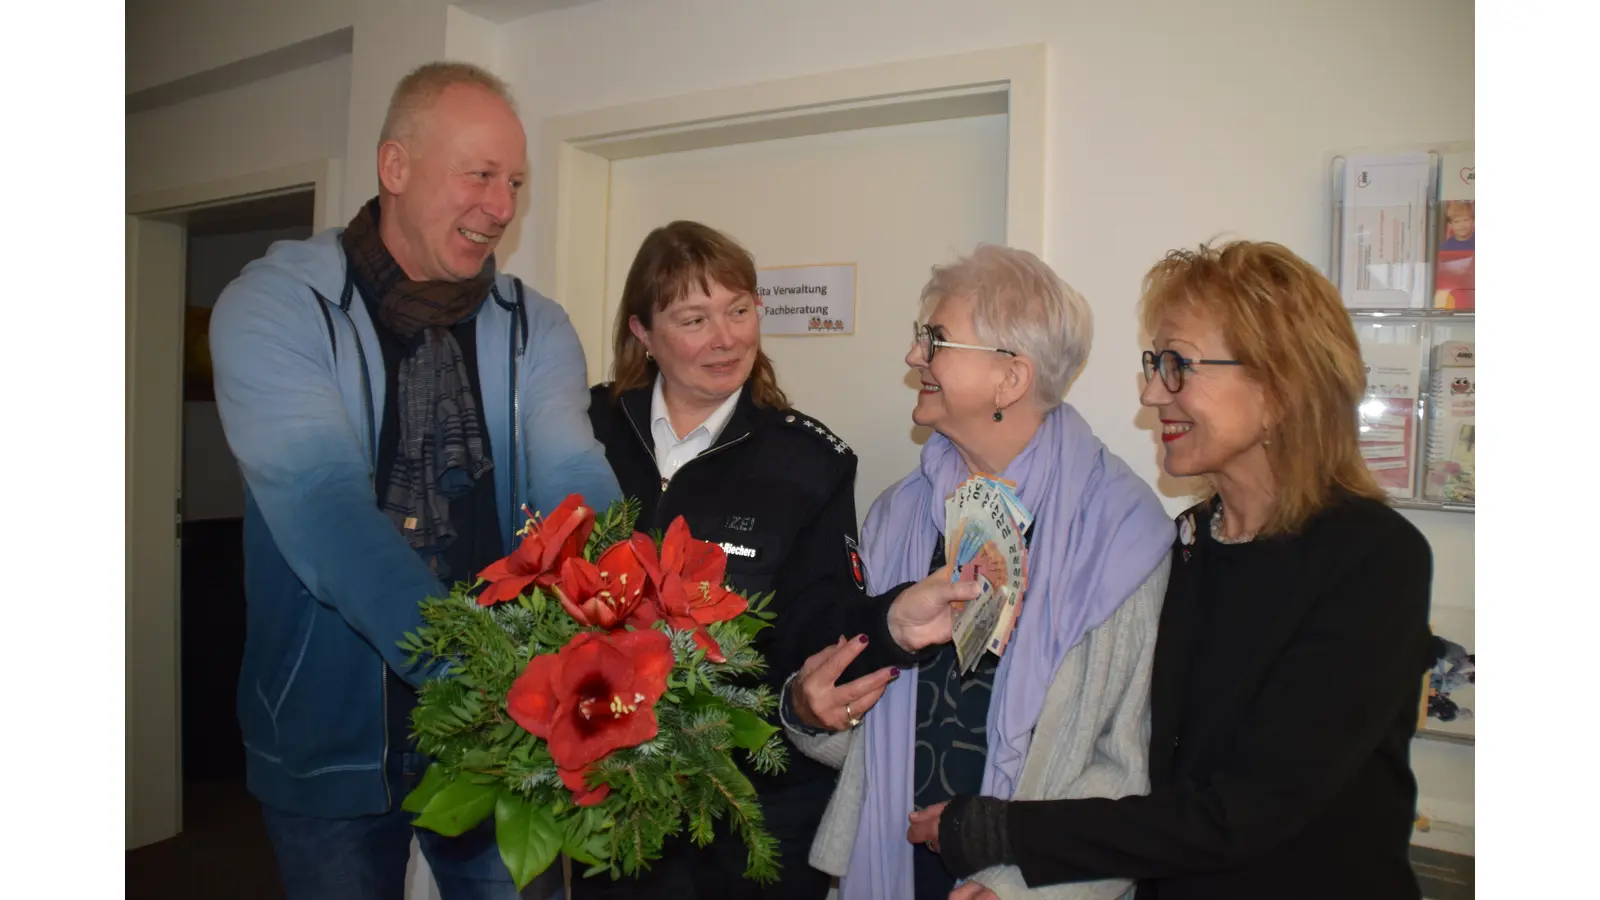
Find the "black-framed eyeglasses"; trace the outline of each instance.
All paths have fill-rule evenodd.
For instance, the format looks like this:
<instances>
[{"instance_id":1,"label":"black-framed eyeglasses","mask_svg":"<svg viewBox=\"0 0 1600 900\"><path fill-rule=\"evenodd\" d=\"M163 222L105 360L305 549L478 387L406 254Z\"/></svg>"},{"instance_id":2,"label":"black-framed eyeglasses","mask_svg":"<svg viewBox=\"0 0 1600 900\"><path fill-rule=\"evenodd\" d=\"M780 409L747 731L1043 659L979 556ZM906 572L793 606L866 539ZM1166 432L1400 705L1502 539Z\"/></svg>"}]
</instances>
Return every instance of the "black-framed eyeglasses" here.
<instances>
[{"instance_id":1,"label":"black-framed eyeglasses","mask_svg":"<svg viewBox=\"0 0 1600 900\"><path fill-rule=\"evenodd\" d=\"M913 322L913 341L921 350L925 359L931 364L936 348L966 349L1001 353L1013 357L1018 356L1015 351L998 347L968 344L942 340L942 331L939 326Z\"/></svg>"},{"instance_id":2,"label":"black-framed eyeglasses","mask_svg":"<svg viewBox=\"0 0 1600 900\"><path fill-rule=\"evenodd\" d=\"M1175 351L1167 350L1157 352L1147 350L1142 353L1142 367L1147 383L1159 373L1164 386L1168 392L1175 394L1182 390L1185 371L1199 365L1243 365L1241 361L1225 359L1191 359L1183 357Z\"/></svg>"}]
</instances>

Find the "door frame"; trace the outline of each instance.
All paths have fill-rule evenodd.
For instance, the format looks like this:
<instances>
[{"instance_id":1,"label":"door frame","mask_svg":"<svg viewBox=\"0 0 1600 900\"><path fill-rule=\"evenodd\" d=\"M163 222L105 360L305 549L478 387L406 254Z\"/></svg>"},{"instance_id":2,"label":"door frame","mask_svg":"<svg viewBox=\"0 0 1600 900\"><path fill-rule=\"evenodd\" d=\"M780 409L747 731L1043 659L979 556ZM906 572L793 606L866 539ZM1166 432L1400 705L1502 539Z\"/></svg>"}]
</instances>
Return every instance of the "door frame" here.
<instances>
[{"instance_id":1,"label":"door frame","mask_svg":"<svg viewBox=\"0 0 1600 900\"><path fill-rule=\"evenodd\" d=\"M1048 50L1040 43L863 67L706 91L541 119L539 130L538 191L535 198L536 288L561 303L577 331L586 356L590 384L603 380L609 367L609 323L604 321L611 163L618 160L665 153L858 129L999 113L1008 113L1008 136L1006 244L1042 255L1045 241L1045 145L1047 116Z\"/></svg>"},{"instance_id":2,"label":"door frame","mask_svg":"<svg viewBox=\"0 0 1600 900\"><path fill-rule=\"evenodd\" d=\"M309 189L314 193L314 229L336 224L340 161L325 159L199 184L128 196L126 209L125 578L126 750L125 843L128 850L171 837L182 831L179 556L178 528L181 524L182 354L188 214L200 210Z\"/></svg>"}]
</instances>

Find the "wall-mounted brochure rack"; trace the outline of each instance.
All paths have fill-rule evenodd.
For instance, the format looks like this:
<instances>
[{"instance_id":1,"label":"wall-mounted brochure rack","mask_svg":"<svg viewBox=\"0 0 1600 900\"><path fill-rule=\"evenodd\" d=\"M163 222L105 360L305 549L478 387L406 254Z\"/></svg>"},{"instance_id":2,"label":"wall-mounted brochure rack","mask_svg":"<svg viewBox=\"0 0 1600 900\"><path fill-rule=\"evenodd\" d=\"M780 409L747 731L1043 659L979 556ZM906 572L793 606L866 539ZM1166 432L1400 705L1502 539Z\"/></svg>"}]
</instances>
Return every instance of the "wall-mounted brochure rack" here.
<instances>
[{"instance_id":1,"label":"wall-mounted brochure rack","mask_svg":"<svg viewBox=\"0 0 1600 900\"><path fill-rule=\"evenodd\" d=\"M1455 144L1404 152L1341 154L1332 159L1333 216L1331 266L1333 278L1350 312L1367 368L1367 390L1360 407L1361 449L1369 467L1398 507L1459 512L1474 512L1475 380L1475 225L1471 144Z\"/></svg>"}]
</instances>

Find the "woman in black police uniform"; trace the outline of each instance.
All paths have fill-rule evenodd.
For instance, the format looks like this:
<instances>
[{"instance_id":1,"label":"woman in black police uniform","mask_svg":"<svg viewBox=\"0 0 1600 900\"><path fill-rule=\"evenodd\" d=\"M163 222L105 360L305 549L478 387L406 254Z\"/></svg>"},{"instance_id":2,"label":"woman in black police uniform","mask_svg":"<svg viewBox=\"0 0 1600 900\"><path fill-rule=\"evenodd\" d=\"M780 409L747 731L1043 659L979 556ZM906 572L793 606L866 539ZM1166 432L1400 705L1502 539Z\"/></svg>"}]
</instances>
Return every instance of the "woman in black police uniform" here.
<instances>
[{"instance_id":1,"label":"woman in black police uniform","mask_svg":"<svg viewBox=\"0 0 1600 900\"><path fill-rule=\"evenodd\" d=\"M663 530L676 516L683 516L693 537L723 545L731 584L745 594L772 592L777 625L757 637L775 691L818 645L837 636L819 623L836 621L840 604L860 604L864 597L854 557L857 521L853 495L857 461L850 447L819 422L791 408L761 347L755 266L750 254L726 235L696 222L678 221L655 230L643 241L625 282L614 340L613 382L594 387L589 415L623 491L642 503L639 531ZM673 900L755 897L821 900L828 891L828 877L807 864L807 852L834 785L834 771L792 751L786 772L766 777L745 766L761 799L768 829L780 843L781 881L765 887L744 878L746 849L721 823L713 845L698 849L681 836L664 847L664 857L637 880L574 879L574 897L669 897Z\"/></svg>"}]
</instances>

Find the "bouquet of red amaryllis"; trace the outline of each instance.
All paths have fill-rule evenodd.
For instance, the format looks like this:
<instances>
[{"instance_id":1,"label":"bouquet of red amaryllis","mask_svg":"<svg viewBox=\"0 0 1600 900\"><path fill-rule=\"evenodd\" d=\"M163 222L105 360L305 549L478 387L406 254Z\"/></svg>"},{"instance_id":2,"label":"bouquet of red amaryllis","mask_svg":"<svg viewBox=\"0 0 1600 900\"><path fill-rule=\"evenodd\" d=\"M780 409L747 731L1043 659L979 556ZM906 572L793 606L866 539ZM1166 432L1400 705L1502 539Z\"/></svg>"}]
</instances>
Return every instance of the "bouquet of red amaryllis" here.
<instances>
[{"instance_id":1,"label":"bouquet of red amaryllis","mask_svg":"<svg viewBox=\"0 0 1600 900\"><path fill-rule=\"evenodd\" d=\"M724 587L726 559L721 547L692 538L681 516L659 538L634 531L639 505L626 498L599 515L574 494L542 520L530 516L515 552L482 571L477 583L422 603L423 626L401 643L415 660L435 660L445 671L424 684L411 722L421 751L435 760L402 807L417 814L415 825L457 836L493 815L502 857L520 889L565 853L588 868L585 874L635 875L659 856L664 839L685 829L700 846L711 842L714 820L726 818L748 848L747 878L776 880L775 842L767 832L752 786L732 757L741 750L760 772L780 772L788 760L776 728L765 719L777 702L770 688L740 683L766 665L750 642L772 619L764 598L746 598Z\"/></svg>"}]
</instances>

